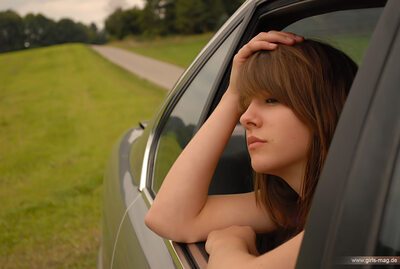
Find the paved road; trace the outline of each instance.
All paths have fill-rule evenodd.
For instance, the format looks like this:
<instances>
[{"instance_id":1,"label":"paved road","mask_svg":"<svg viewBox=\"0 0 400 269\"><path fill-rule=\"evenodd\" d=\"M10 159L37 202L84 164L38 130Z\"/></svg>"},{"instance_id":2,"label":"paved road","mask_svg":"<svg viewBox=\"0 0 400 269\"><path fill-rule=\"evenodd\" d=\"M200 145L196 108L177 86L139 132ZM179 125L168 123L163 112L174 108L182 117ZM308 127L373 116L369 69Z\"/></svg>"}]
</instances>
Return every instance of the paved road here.
<instances>
[{"instance_id":1,"label":"paved road","mask_svg":"<svg viewBox=\"0 0 400 269\"><path fill-rule=\"evenodd\" d=\"M136 75L152 82L168 90L172 89L173 86L180 76L185 70L174 65L156 60L146 57L121 49L109 46L92 46L92 48L104 57L114 63Z\"/></svg>"}]
</instances>

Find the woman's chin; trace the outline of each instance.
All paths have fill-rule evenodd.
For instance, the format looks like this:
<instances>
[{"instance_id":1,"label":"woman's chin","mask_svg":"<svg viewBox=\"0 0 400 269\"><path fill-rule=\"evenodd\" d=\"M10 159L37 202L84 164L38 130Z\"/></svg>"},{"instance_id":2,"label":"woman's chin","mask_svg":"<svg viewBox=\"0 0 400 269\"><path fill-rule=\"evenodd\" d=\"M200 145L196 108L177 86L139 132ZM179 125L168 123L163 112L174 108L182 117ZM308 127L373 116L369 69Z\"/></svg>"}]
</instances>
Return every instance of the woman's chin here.
<instances>
[{"instance_id":1,"label":"woman's chin","mask_svg":"<svg viewBox=\"0 0 400 269\"><path fill-rule=\"evenodd\" d=\"M279 174L280 169L280 166L276 165L271 165L271 162L268 162L266 165L265 161L261 162L254 161L252 160L251 164L253 169L256 173L274 175Z\"/></svg>"},{"instance_id":2,"label":"woman's chin","mask_svg":"<svg viewBox=\"0 0 400 269\"><path fill-rule=\"evenodd\" d=\"M269 174L270 170L265 167L265 165L260 164L253 162L252 163L252 167L253 169L256 173Z\"/></svg>"}]
</instances>

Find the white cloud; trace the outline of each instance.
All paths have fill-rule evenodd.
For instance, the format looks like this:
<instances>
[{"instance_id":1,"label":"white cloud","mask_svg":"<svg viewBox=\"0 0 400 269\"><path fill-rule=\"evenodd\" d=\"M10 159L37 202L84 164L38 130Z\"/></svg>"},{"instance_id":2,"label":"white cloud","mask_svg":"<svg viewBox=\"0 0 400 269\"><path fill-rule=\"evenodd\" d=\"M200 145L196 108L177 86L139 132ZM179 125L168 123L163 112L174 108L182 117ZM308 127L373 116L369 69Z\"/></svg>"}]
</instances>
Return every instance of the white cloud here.
<instances>
[{"instance_id":1,"label":"white cloud","mask_svg":"<svg viewBox=\"0 0 400 269\"><path fill-rule=\"evenodd\" d=\"M15 10L21 15L25 15L28 13L40 13L50 18L57 20L64 18L68 18L88 24L94 22L101 27L103 26L105 18L114 10L118 7L128 8L126 7L136 6L143 7L145 1L141 0L0 0L0 10L11 9Z\"/></svg>"}]
</instances>

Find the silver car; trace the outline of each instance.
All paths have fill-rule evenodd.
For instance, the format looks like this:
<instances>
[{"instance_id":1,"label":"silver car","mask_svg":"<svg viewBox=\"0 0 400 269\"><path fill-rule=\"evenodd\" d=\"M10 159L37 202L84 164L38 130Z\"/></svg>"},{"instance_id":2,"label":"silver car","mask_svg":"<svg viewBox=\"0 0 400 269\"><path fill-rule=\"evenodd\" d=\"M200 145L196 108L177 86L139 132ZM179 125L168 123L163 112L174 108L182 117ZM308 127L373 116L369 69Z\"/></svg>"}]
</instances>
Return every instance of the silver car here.
<instances>
[{"instance_id":1,"label":"silver car","mask_svg":"<svg viewBox=\"0 0 400 269\"><path fill-rule=\"evenodd\" d=\"M144 218L158 191L165 175L176 158L216 105L227 87L232 59L239 48L261 31L276 30L290 31L328 43L344 51L358 63L360 67L339 122L315 196L296 268L342 268L358 266L364 268L380 265L386 268L395 268L395 255L400 260L400 134L400 0L247 0L216 34L178 81L153 119L141 123L123 135L112 152L104 182L104 201L103 228L98 268L206 268L208 256L202 242L195 244L183 244L160 238L144 225ZM244 129L238 124L220 160L209 190L210 194L237 193L252 191L251 169L245 142ZM258 243L260 250L264 248L269 235L258 235ZM371 255L384 257L374 264Z\"/></svg>"}]
</instances>

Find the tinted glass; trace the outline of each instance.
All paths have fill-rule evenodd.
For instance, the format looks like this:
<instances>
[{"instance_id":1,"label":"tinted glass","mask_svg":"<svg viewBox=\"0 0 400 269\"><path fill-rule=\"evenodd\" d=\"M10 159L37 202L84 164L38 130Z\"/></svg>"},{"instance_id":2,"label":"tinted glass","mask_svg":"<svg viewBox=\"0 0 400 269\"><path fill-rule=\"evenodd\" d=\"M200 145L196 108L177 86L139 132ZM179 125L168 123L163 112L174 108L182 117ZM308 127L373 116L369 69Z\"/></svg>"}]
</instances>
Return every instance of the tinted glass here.
<instances>
[{"instance_id":1,"label":"tinted glass","mask_svg":"<svg viewBox=\"0 0 400 269\"><path fill-rule=\"evenodd\" d=\"M228 53L234 39L238 31L237 27L222 44L211 57L189 86L181 98L177 103L163 129L158 143L156 157L154 166L152 188L155 193L158 191L164 178L177 157L193 136L195 128L199 122L200 117L204 108L214 83Z\"/></svg>"},{"instance_id":2,"label":"tinted glass","mask_svg":"<svg viewBox=\"0 0 400 269\"><path fill-rule=\"evenodd\" d=\"M359 9L334 12L310 17L299 21L285 28L285 31L293 32L302 35L307 38L315 39L329 44L341 50L351 57L356 63L360 64L364 53L383 8L372 8L368 9Z\"/></svg>"}]
</instances>

